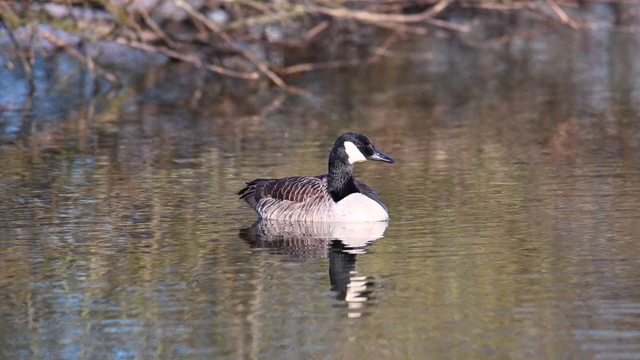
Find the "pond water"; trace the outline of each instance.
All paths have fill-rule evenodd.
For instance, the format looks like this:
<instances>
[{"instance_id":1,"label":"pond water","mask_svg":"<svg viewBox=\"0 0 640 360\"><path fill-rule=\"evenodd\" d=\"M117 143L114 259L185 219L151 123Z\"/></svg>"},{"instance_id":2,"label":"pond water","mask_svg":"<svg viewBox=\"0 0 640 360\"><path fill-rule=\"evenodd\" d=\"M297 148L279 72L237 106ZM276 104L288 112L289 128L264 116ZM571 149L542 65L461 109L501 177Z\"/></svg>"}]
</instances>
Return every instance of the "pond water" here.
<instances>
[{"instance_id":1,"label":"pond water","mask_svg":"<svg viewBox=\"0 0 640 360\"><path fill-rule=\"evenodd\" d=\"M315 95L291 98L276 90L258 87L250 89L174 64L141 76L129 87L114 94L86 97L93 87L85 74L70 71L69 59L40 59L36 66L36 92L31 102L17 70L5 70L0 121L0 358L112 358L330 358L514 358L639 359L640 355L640 67L640 42L635 34L606 31L557 31L512 42L495 49L481 49L440 38L394 46L381 63L370 67L307 74L293 81ZM332 141L345 130L368 134L378 148L396 160L396 164L366 163L356 165L356 175L375 189L389 206L390 223L347 226L257 223L254 212L234 194L251 178L324 174Z\"/></svg>"}]
</instances>

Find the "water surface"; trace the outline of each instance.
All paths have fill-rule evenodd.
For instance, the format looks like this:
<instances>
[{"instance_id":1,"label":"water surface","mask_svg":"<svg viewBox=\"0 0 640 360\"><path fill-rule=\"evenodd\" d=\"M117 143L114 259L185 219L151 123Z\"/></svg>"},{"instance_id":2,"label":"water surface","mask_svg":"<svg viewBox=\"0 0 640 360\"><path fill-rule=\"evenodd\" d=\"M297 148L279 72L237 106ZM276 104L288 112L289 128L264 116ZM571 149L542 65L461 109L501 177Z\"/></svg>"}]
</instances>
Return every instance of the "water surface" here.
<instances>
[{"instance_id":1,"label":"water surface","mask_svg":"<svg viewBox=\"0 0 640 360\"><path fill-rule=\"evenodd\" d=\"M640 134L640 49L634 35L607 31L559 32L515 42L492 52L442 39L396 47L381 64L366 68L306 75L297 80L315 92L311 98L290 98L274 90L257 89L244 93L205 77L203 100L194 99L188 79L201 77L175 65L149 75L144 84L107 97L54 102L53 91L40 94L32 104L20 102L22 92L16 93L0 118L2 143L0 150L0 357L7 358L513 358L639 359L640 355ZM358 163L357 176L378 191L389 207L391 220L388 226L316 227L255 223L255 214L234 195L247 179L324 173L329 150L338 134L348 130L364 132L384 152L397 160L397 164Z\"/></svg>"}]
</instances>

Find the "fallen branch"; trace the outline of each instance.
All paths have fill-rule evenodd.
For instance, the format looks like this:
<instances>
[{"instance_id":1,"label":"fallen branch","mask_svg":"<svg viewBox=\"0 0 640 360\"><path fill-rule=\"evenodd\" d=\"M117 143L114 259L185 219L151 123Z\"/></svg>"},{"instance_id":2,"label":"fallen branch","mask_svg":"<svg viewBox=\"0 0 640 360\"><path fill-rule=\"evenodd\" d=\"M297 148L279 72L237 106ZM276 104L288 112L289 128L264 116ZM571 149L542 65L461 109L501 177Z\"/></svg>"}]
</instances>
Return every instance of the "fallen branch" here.
<instances>
[{"instance_id":1,"label":"fallen branch","mask_svg":"<svg viewBox=\"0 0 640 360\"><path fill-rule=\"evenodd\" d=\"M344 7L337 8L339 7L316 6L310 5L309 7L312 11L325 14L337 18L346 18L375 22L411 23L423 22L426 20L431 19L441 12L453 2L453 0L442 0L430 9L417 14L392 14L380 13L358 10L354 10Z\"/></svg>"},{"instance_id":2,"label":"fallen branch","mask_svg":"<svg viewBox=\"0 0 640 360\"><path fill-rule=\"evenodd\" d=\"M440 27L459 32L469 32L469 27L448 22L436 19L435 16L441 12L453 2L453 0L440 0L434 7L419 14L390 14L369 12L367 11L353 10L346 8L332 8L321 6L309 6L310 10L314 12L341 19L349 19L385 27L399 26L399 24L426 23L435 26Z\"/></svg>"},{"instance_id":3,"label":"fallen branch","mask_svg":"<svg viewBox=\"0 0 640 360\"><path fill-rule=\"evenodd\" d=\"M563 9L553 0L547 0L547 2L555 13L556 13L562 22L563 23L573 28L573 29L577 29L581 26L580 25L569 17Z\"/></svg>"},{"instance_id":4,"label":"fallen branch","mask_svg":"<svg viewBox=\"0 0 640 360\"><path fill-rule=\"evenodd\" d=\"M229 24L224 27L225 30L230 30L239 28L244 27L248 27L273 23L280 22L280 21L293 19L305 15L306 13L303 8L298 6L299 7L294 7L291 11L285 12L268 13L264 15L240 19Z\"/></svg>"},{"instance_id":5,"label":"fallen branch","mask_svg":"<svg viewBox=\"0 0 640 360\"><path fill-rule=\"evenodd\" d=\"M228 69L212 64L203 62L198 57L193 54L183 54L166 47L158 46L153 46L145 43L123 39L124 38L118 38L114 41L119 44L151 53L157 53L165 55L170 58L182 61L194 65L194 66L204 68L221 75L249 80L255 80L259 78L259 74L256 72L241 72Z\"/></svg>"},{"instance_id":6,"label":"fallen branch","mask_svg":"<svg viewBox=\"0 0 640 360\"><path fill-rule=\"evenodd\" d=\"M103 77L114 85L120 86L121 84L117 77L113 74L94 64L94 63L90 57L81 53L72 46L49 31L38 29L37 33L53 44L62 49L68 54L78 60L85 65L92 75L98 75Z\"/></svg>"},{"instance_id":7,"label":"fallen branch","mask_svg":"<svg viewBox=\"0 0 640 360\"><path fill-rule=\"evenodd\" d=\"M149 15L148 11L141 11L141 15L145 22L154 32L157 36L161 39L169 46L175 48L176 44L160 27Z\"/></svg>"},{"instance_id":8,"label":"fallen branch","mask_svg":"<svg viewBox=\"0 0 640 360\"><path fill-rule=\"evenodd\" d=\"M393 33L387 37L383 43L379 46L371 57L363 61L358 59L350 60L339 60L324 62L298 64L281 69L277 72L282 75L290 75L298 73L321 70L324 70L349 67L365 64L372 64L378 62L390 46L398 40L398 33Z\"/></svg>"},{"instance_id":9,"label":"fallen branch","mask_svg":"<svg viewBox=\"0 0 640 360\"><path fill-rule=\"evenodd\" d=\"M275 73L271 70L267 64L261 61L251 53L237 44L230 36L219 28L219 26L194 9L191 5L182 0L174 0L176 5L184 10L193 18L200 22L216 34L228 45L233 49L243 55L247 60L253 64L279 87L289 92L302 94L307 92L287 84Z\"/></svg>"}]
</instances>

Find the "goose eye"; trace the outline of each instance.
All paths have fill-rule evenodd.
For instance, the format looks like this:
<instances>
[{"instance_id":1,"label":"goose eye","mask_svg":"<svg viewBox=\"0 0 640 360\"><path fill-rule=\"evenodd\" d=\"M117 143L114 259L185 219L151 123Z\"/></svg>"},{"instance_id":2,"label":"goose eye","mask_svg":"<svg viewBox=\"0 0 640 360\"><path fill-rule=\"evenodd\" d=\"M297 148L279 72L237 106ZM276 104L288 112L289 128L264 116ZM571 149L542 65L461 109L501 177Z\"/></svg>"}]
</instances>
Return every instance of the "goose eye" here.
<instances>
[{"instance_id":1,"label":"goose eye","mask_svg":"<svg viewBox=\"0 0 640 360\"><path fill-rule=\"evenodd\" d=\"M372 156L374 153L373 147L372 145L368 145L363 147L363 154L366 156Z\"/></svg>"}]
</instances>

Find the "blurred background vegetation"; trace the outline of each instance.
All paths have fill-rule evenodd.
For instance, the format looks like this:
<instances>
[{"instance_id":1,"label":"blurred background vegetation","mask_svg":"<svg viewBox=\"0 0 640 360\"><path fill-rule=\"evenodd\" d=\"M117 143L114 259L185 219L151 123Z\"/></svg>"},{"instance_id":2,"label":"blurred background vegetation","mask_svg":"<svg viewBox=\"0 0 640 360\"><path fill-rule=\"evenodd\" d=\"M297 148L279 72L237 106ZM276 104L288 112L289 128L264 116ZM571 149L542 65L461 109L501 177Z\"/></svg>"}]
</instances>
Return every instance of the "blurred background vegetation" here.
<instances>
[{"instance_id":1,"label":"blurred background vegetation","mask_svg":"<svg viewBox=\"0 0 640 360\"><path fill-rule=\"evenodd\" d=\"M54 0L50 1L0 1L0 42L3 52L11 51L28 73L37 53L48 56L62 51L79 60L93 74L117 85L120 80L112 65L126 49L144 54L143 62L180 61L228 77L250 80L266 79L276 85L291 92L300 91L287 81L287 76L320 69L345 67L377 62L387 49L399 42L426 36L455 38L469 46L490 47L541 34L557 28L592 29L602 26L601 19L593 19L585 9L595 4L610 7L610 18L605 22L633 30L637 16L637 2L623 0L469 1L443 0L311 0L302 2L285 0L264 1L242 0ZM492 23L491 31L481 30L475 25ZM351 52L344 52L340 44L352 44ZM132 62L130 55L119 58L121 62Z\"/></svg>"}]
</instances>

